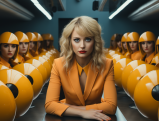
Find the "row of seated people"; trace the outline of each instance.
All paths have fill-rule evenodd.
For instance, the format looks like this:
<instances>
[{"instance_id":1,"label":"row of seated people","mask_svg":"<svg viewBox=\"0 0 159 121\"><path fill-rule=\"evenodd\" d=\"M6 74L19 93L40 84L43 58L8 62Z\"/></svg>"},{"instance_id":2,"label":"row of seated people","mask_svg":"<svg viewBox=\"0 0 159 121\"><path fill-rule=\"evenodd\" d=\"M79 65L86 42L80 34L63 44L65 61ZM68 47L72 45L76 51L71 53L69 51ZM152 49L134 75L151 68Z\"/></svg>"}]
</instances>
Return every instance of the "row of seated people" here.
<instances>
[{"instance_id":1,"label":"row of seated people","mask_svg":"<svg viewBox=\"0 0 159 121\"><path fill-rule=\"evenodd\" d=\"M113 59L114 67L114 79L116 86L124 90L125 94L131 98L134 102L134 104L129 106L136 109L145 117L151 119L155 121L158 121L159 117L159 85L159 59L158 52L159 38L157 39L155 35L151 32L147 31L140 35L136 32L128 32L123 35L121 34L114 34L111 38L111 44L110 48L106 49L106 57L109 58Z\"/></svg>"},{"instance_id":2,"label":"row of seated people","mask_svg":"<svg viewBox=\"0 0 159 121\"><path fill-rule=\"evenodd\" d=\"M156 37L152 32L148 31L146 32L144 32L141 36L136 32L128 32L123 35L121 34L114 34L111 39L111 44L109 49L107 50L114 50L120 53L126 57L131 59L134 60L140 60L144 61L149 64L151 63L151 64L155 65L159 63L158 58L159 58L158 53L159 37L157 40Z\"/></svg>"},{"instance_id":3,"label":"row of seated people","mask_svg":"<svg viewBox=\"0 0 159 121\"><path fill-rule=\"evenodd\" d=\"M58 53L54 56L58 57L59 56L59 52L54 48L53 44L53 40L54 40L52 35L50 34L43 34L42 37L39 33L35 32L27 32L26 34L22 32L18 31L19 32L15 32L14 34L10 32L5 32L1 34L0 39L1 50L0 59L0 64L7 66L9 68L11 68L16 65L20 63L23 63L28 60L34 57L44 53L51 50L56 53Z\"/></svg>"},{"instance_id":4,"label":"row of seated people","mask_svg":"<svg viewBox=\"0 0 159 121\"><path fill-rule=\"evenodd\" d=\"M44 34L40 35L39 33L35 32L30 32L24 33L20 31L13 33L9 32L5 32L0 35L0 99L1 97L0 104L0 121L14 121L14 119L19 117L23 115L28 111L32 104L33 100L35 100L39 95L43 87L49 80L51 72L52 64L55 58L59 57L59 52L54 48L53 43L53 36L50 34Z\"/></svg>"}]
</instances>

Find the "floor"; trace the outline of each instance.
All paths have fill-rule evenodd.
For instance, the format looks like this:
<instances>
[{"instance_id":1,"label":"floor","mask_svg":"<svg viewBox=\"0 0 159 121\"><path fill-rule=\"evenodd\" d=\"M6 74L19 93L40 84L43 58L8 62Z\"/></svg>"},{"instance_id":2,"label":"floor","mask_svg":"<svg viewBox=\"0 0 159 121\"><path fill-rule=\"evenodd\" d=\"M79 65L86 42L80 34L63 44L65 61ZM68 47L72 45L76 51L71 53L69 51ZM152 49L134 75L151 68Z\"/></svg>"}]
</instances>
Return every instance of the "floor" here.
<instances>
[{"instance_id":1,"label":"floor","mask_svg":"<svg viewBox=\"0 0 159 121\"><path fill-rule=\"evenodd\" d=\"M56 116L50 115L45 113L45 109L44 106L46 94L47 89L47 85L45 85L42 90L42 94L39 95L37 99L34 100L32 105L36 107L34 107L29 109L29 111L24 115L14 120L15 121L88 121L88 120L77 117L63 117L63 118ZM118 106L117 110L116 115L112 116L111 115L112 121L151 121L151 120L146 118L141 115L137 109L133 109L129 108L129 105L134 103L133 102L130 97L129 97L124 93L120 93L118 92L122 92L120 88L117 87L117 92Z\"/></svg>"}]
</instances>

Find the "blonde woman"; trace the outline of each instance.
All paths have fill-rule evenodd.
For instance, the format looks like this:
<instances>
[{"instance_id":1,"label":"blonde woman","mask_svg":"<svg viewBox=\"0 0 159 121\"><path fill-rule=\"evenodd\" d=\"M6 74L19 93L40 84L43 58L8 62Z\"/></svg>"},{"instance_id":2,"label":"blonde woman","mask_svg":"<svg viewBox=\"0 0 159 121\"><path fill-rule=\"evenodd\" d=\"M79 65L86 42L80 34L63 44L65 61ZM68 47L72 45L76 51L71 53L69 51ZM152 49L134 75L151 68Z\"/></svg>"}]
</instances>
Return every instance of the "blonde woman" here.
<instances>
[{"instance_id":1,"label":"blonde woman","mask_svg":"<svg viewBox=\"0 0 159 121\"><path fill-rule=\"evenodd\" d=\"M72 20L64 29L62 35L60 39L61 53L61 57L54 60L53 66L46 98L45 107L47 113L54 114L60 116L79 116L88 119L94 119L102 121L103 120L111 120L111 118L104 114L115 114L117 105L117 97L115 85L113 76L114 74L113 61L105 58L104 52L103 41L101 37L101 26L95 20L90 17L84 16L80 16L82 17L77 17ZM59 102L60 91L61 85L65 95L65 99ZM101 98L103 93L104 91L104 99Z\"/></svg>"}]
</instances>

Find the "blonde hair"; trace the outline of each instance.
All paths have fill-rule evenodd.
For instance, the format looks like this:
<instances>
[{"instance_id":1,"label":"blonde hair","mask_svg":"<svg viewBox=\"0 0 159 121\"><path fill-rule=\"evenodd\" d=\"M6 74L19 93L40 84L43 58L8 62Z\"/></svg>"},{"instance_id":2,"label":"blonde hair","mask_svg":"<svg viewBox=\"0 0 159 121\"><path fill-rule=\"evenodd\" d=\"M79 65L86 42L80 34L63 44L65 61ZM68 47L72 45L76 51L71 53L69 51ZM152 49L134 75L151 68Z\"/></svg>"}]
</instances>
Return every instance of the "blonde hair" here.
<instances>
[{"instance_id":1,"label":"blonde hair","mask_svg":"<svg viewBox=\"0 0 159 121\"><path fill-rule=\"evenodd\" d=\"M62 35L60 39L60 47L61 51L60 56L64 56L65 60L65 64L64 66L66 70L72 66L74 57L75 55L72 47L71 40L71 36L74 29L76 29L76 32L82 36L87 36L85 37L92 36L94 39L94 45L92 55L92 63L91 67L97 68L99 70L103 72L103 71L105 68L105 62L104 62L106 58L104 52L104 42L101 36L101 27L96 20L90 17L86 16L81 16L73 19L64 29Z\"/></svg>"}]
</instances>

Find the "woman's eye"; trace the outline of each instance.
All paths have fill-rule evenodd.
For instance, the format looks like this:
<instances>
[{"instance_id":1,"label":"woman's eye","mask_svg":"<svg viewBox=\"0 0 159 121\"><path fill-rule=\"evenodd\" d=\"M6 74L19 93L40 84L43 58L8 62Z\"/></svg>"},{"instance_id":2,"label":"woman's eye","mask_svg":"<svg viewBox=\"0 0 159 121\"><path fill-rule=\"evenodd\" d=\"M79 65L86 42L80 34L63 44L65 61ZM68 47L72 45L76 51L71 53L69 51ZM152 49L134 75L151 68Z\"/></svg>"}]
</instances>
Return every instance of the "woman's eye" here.
<instances>
[{"instance_id":1,"label":"woman's eye","mask_svg":"<svg viewBox=\"0 0 159 121\"><path fill-rule=\"evenodd\" d=\"M9 47L7 44L3 46L6 48Z\"/></svg>"},{"instance_id":2,"label":"woman's eye","mask_svg":"<svg viewBox=\"0 0 159 121\"><path fill-rule=\"evenodd\" d=\"M138 42L136 41L132 42L135 44Z\"/></svg>"},{"instance_id":3,"label":"woman's eye","mask_svg":"<svg viewBox=\"0 0 159 121\"><path fill-rule=\"evenodd\" d=\"M25 46L26 45L29 43L25 42Z\"/></svg>"},{"instance_id":4,"label":"woman's eye","mask_svg":"<svg viewBox=\"0 0 159 121\"><path fill-rule=\"evenodd\" d=\"M146 42L149 44L151 44L151 42Z\"/></svg>"},{"instance_id":5,"label":"woman's eye","mask_svg":"<svg viewBox=\"0 0 159 121\"><path fill-rule=\"evenodd\" d=\"M86 38L85 40L89 42L90 40L91 42L91 38Z\"/></svg>"},{"instance_id":6,"label":"woman's eye","mask_svg":"<svg viewBox=\"0 0 159 121\"><path fill-rule=\"evenodd\" d=\"M19 44L22 45L21 41Z\"/></svg>"},{"instance_id":7,"label":"woman's eye","mask_svg":"<svg viewBox=\"0 0 159 121\"><path fill-rule=\"evenodd\" d=\"M77 39L74 39L75 42L79 42L79 39L75 38Z\"/></svg>"},{"instance_id":8,"label":"woman's eye","mask_svg":"<svg viewBox=\"0 0 159 121\"><path fill-rule=\"evenodd\" d=\"M146 44L144 43L146 42L142 42L142 45Z\"/></svg>"},{"instance_id":9,"label":"woman's eye","mask_svg":"<svg viewBox=\"0 0 159 121\"><path fill-rule=\"evenodd\" d=\"M16 46L17 45L12 45L12 48L15 48Z\"/></svg>"}]
</instances>

